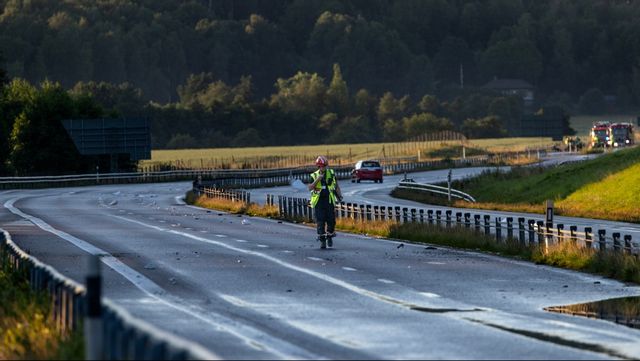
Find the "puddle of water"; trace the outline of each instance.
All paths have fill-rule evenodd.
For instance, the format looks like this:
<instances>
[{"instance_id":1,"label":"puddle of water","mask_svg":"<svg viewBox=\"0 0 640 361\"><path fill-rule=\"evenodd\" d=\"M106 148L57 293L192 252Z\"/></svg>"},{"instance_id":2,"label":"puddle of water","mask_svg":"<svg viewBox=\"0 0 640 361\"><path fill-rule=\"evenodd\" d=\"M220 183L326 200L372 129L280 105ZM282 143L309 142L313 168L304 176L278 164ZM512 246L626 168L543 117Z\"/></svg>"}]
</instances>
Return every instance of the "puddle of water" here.
<instances>
[{"instance_id":1,"label":"puddle of water","mask_svg":"<svg viewBox=\"0 0 640 361\"><path fill-rule=\"evenodd\" d=\"M613 322L633 328L640 329L640 297L624 297L594 302L570 305L566 306L554 306L545 308L546 311L562 313L592 318L597 318Z\"/></svg>"}]
</instances>

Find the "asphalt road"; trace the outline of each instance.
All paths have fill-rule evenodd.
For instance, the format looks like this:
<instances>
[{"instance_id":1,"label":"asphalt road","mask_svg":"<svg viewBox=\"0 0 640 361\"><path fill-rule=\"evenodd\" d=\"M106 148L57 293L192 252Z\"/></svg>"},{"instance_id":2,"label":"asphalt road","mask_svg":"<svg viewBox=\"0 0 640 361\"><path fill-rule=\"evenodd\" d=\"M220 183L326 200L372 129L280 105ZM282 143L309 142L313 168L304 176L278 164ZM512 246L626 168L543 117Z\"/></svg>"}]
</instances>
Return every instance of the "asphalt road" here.
<instances>
[{"instance_id":1,"label":"asphalt road","mask_svg":"<svg viewBox=\"0 0 640 361\"><path fill-rule=\"evenodd\" d=\"M595 276L482 254L340 233L332 250L319 250L311 227L200 209L184 205L180 199L191 185L185 183L106 186L0 192L0 227L10 232L14 241L37 258L79 282L85 279L87 253L102 254L105 295L134 314L162 329L195 341L225 359L600 359L633 358L640 354L640 331L606 321L546 312L543 307L585 302L609 298L640 295L640 288ZM390 201L383 196L394 180L388 176L382 185L342 183L347 196L369 201ZM447 177L444 170L415 177Z\"/></svg>"}]
</instances>

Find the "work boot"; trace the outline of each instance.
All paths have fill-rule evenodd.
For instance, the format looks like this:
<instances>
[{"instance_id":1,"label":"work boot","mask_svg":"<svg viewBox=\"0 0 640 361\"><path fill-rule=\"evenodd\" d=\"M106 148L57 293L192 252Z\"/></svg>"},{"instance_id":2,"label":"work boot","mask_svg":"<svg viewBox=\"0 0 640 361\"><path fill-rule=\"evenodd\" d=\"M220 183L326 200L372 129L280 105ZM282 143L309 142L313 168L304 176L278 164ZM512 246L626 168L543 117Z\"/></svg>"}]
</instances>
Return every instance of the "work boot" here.
<instances>
[{"instance_id":1,"label":"work boot","mask_svg":"<svg viewBox=\"0 0 640 361\"><path fill-rule=\"evenodd\" d=\"M318 240L319 240L321 244L320 247L322 249L326 249L326 239L324 235L320 235L319 237L318 235Z\"/></svg>"},{"instance_id":2,"label":"work boot","mask_svg":"<svg viewBox=\"0 0 640 361\"><path fill-rule=\"evenodd\" d=\"M332 248L333 246L333 237L337 236L336 235L335 231L333 232L329 232L326 234L327 242L328 247Z\"/></svg>"}]
</instances>

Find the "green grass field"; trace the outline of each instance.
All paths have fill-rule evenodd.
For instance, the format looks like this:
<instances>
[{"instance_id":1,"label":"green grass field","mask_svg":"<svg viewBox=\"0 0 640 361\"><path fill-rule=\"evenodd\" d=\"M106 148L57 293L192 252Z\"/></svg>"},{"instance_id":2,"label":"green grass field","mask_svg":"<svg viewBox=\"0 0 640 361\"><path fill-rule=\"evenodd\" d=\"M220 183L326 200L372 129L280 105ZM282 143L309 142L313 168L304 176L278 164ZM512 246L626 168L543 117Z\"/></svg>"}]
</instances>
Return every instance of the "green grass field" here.
<instances>
[{"instance_id":1,"label":"green grass field","mask_svg":"<svg viewBox=\"0 0 640 361\"><path fill-rule=\"evenodd\" d=\"M184 149L180 150L152 150L152 159L141 162L140 167L143 168L161 164L177 166L187 168L271 168L299 166L312 164L316 157L321 154L327 156L333 165L350 165L361 159L385 159L408 156L425 158L435 150L446 147L463 144L468 147L482 149L488 152L523 151L528 149L549 147L555 143L550 138L540 137L535 138L511 138L459 140L437 140L414 142L380 143L319 145L239 148Z\"/></svg>"},{"instance_id":2,"label":"green grass field","mask_svg":"<svg viewBox=\"0 0 640 361\"><path fill-rule=\"evenodd\" d=\"M473 179L453 183L453 188L462 190L474 196L478 202L474 207L491 209L520 210L524 211L539 208L540 213L544 210L543 203L548 199L554 200L558 214L634 222L640 222L640 146L609 153L589 161L569 164L549 169L535 168L516 168L510 173L489 172Z\"/></svg>"}]
</instances>

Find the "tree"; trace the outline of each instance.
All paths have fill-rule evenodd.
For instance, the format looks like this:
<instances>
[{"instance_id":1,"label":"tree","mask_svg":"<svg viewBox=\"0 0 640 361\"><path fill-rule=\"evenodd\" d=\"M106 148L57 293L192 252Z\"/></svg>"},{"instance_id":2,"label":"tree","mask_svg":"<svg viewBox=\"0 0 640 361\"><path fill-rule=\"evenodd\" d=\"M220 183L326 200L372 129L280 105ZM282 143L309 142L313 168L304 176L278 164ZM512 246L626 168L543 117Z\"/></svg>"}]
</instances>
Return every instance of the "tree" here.
<instances>
[{"instance_id":1,"label":"tree","mask_svg":"<svg viewBox=\"0 0 640 361\"><path fill-rule=\"evenodd\" d=\"M209 85L214 82L214 77L212 73L208 72L209 73L192 74L188 77L184 85L179 85L177 89L180 104L186 108L190 108L198 102L198 96L202 93L206 91Z\"/></svg>"},{"instance_id":2,"label":"tree","mask_svg":"<svg viewBox=\"0 0 640 361\"><path fill-rule=\"evenodd\" d=\"M506 136L507 132L500 121L496 116L489 116L479 119L466 119L463 124L462 131L468 138L497 138Z\"/></svg>"},{"instance_id":3,"label":"tree","mask_svg":"<svg viewBox=\"0 0 640 361\"><path fill-rule=\"evenodd\" d=\"M418 104L418 109L425 113L440 114L440 103L436 97L432 95L426 94L421 99Z\"/></svg>"},{"instance_id":4,"label":"tree","mask_svg":"<svg viewBox=\"0 0 640 361\"><path fill-rule=\"evenodd\" d=\"M277 93L272 95L270 101L272 106L277 106L285 112L294 112L319 116L324 113L325 105L325 97L327 93L327 87L324 83L324 79L315 73L299 72L296 75L288 79L278 79L276 83Z\"/></svg>"},{"instance_id":5,"label":"tree","mask_svg":"<svg viewBox=\"0 0 640 361\"><path fill-rule=\"evenodd\" d=\"M1 51L0 54L0 89L1 91L3 87L9 83L9 79L7 73L7 72L4 66L5 61Z\"/></svg>"},{"instance_id":6,"label":"tree","mask_svg":"<svg viewBox=\"0 0 640 361\"><path fill-rule=\"evenodd\" d=\"M453 124L449 119L441 118L429 113L420 113L412 116L403 118L402 123L404 129L405 137L408 138L424 134L440 132L441 131L454 129Z\"/></svg>"},{"instance_id":7,"label":"tree","mask_svg":"<svg viewBox=\"0 0 640 361\"><path fill-rule=\"evenodd\" d=\"M34 92L33 97L16 117L11 134L11 146L10 163L18 175L46 175L61 174L78 171L83 168L82 161L78 152L61 124L61 120L86 115L78 113L74 99L63 89L59 83L44 82L38 90Z\"/></svg>"},{"instance_id":8,"label":"tree","mask_svg":"<svg viewBox=\"0 0 640 361\"><path fill-rule=\"evenodd\" d=\"M391 92L386 92L380 99L377 110L378 121L384 121L389 118L393 119L398 120L407 114L409 110L409 105L410 99L408 95L406 95L402 98L396 99Z\"/></svg>"},{"instance_id":9,"label":"tree","mask_svg":"<svg viewBox=\"0 0 640 361\"><path fill-rule=\"evenodd\" d=\"M581 112L585 114L598 115L604 114L606 110L606 105L603 92L596 88L590 88L580 97L579 104L579 108Z\"/></svg>"},{"instance_id":10,"label":"tree","mask_svg":"<svg viewBox=\"0 0 640 361\"><path fill-rule=\"evenodd\" d=\"M232 146L237 147L258 147L263 145L263 141L258 131L254 128L249 128L239 132L235 137L232 142Z\"/></svg>"},{"instance_id":11,"label":"tree","mask_svg":"<svg viewBox=\"0 0 640 361\"><path fill-rule=\"evenodd\" d=\"M191 135L182 133L175 134L167 143L166 146L167 149L189 149L198 148L198 142Z\"/></svg>"},{"instance_id":12,"label":"tree","mask_svg":"<svg viewBox=\"0 0 640 361\"><path fill-rule=\"evenodd\" d=\"M447 83L454 83L462 86L461 81L466 81L467 84L472 83L475 65L473 53L464 39L459 38L452 36L448 36L443 42L433 60L434 73L437 75L437 79Z\"/></svg>"},{"instance_id":13,"label":"tree","mask_svg":"<svg viewBox=\"0 0 640 361\"><path fill-rule=\"evenodd\" d=\"M511 40L500 41L486 49L482 54L480 58L480 65L485 80L491 79L496 77L501 78L515 78L527 80L534 84L537 83L539 77L542 72L543 66L542 58L534 43L528 40L516 39L509 39Z\"/></svg>"},{"instance_id":14,"label":"tree","mask_svg":"<svg viewBox=\"0 0 640 361\"><path fill-rule=\"evenodd\" d=\"M347 85L343 78L339 64L333 64L333 76L327 92L327 101L328 109L342 116L346 114L348 110L349 100L349 95Z\"/></svg>"},{"instance_id":15,"label":"tree","mask_svg":"<svg viewBox=\"0 0 640 361\"><path fill-rule=\"evenodd\" d=\"M113 84L105 82L92 82L79 82L71 89L71 94L77 96L84 95L89 97L99 104L100 104L107 114L114 117L126 117L141 116L145 115L145 107L147 103L143 98L142 90L136 88L130 83Z\"/></svg>"},{"instance_id":16,"label":"tree","mask_svg":"<svg viewBox=\"0 0 640 361\"><path fill-rule=\"evenodd\" d=\"M369 124L370 120L361 115L362 116L348 117L346 118L332 130L327 142L336 144L339 143L364 143L373 142L375 139L372 129Z\"/></svg>"}]
</instances>

